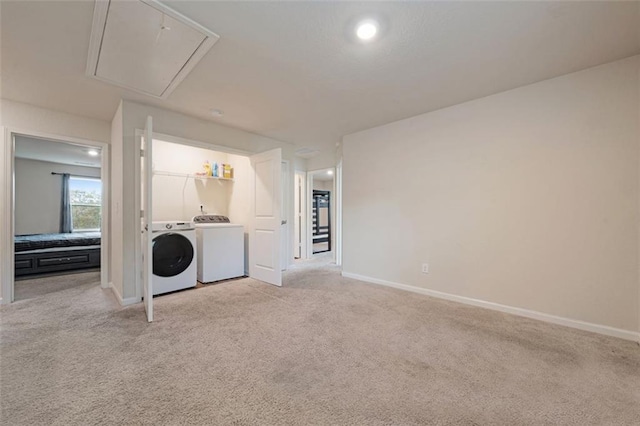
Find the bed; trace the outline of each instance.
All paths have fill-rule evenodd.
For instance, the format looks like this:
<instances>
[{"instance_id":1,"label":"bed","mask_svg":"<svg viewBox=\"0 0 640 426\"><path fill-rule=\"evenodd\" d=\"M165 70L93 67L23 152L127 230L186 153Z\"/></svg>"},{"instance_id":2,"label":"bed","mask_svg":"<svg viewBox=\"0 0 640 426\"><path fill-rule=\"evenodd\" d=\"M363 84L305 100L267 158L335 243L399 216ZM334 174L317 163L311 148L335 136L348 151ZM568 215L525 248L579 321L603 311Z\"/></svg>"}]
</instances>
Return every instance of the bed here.
<instances>
[{"instance_id":1,"label":"bed","mask_svg":"<svg viewBox=\"0 0 640 426\"><path fill-rule=\"evenodd\" d=\"M100 267L100 232L78 232L76 233L52 234L20 235L15 237L15 277L21 276Z\"/></svg>"}]
</instances>

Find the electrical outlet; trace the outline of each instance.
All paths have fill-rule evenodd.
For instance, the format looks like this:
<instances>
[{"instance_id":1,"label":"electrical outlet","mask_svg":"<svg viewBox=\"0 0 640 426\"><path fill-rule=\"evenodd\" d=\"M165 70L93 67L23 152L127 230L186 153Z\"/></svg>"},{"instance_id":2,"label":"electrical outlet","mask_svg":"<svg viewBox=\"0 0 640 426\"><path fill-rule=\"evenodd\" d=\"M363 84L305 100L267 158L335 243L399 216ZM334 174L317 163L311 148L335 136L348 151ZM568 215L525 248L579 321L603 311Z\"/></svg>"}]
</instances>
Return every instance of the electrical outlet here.
<instances>
[{"instance_id":1,"label":"electrical outlet","mask_svg":"<svg viewBox=\"0 0 640 426\"><path fill-rule=\"evenodd\" d=\"M427 274L429 273L429 264L427 263L423 263L422 266L422 273Z\"/></svg>"}]
</instances>

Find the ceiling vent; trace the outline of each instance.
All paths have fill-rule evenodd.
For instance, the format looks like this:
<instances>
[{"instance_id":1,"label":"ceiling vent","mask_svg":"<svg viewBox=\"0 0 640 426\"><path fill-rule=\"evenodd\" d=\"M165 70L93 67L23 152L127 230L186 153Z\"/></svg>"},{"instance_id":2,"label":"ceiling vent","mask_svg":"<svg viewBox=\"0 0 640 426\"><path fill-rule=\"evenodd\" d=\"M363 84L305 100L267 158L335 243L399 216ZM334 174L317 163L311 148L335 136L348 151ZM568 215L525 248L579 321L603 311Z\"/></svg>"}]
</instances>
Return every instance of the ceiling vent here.
<instances>
[{"instance_id":1,"label":"ceiling vent","mask_svg":"<svg viewBox=\"0 0 640 426\"><path fill-rule=\"evenodd\" d=\"M314 148L304 147L295 150L294 155L298 156L299 157L308 159L309 158L315 157L320 151Z\"/></svg>"},{"instance_id":2,"label":"ceiling vent","mask_svg":"<svg viewBox=\"0 0 640 426\"><path fill-rule=\"evenodd\" d=\"M116 1L96 0L87 66L87 75L124 88L159 98L166 98L188 74L204 55L218 41L219 36L155 0Z\"/></svg>"}]
</instances>

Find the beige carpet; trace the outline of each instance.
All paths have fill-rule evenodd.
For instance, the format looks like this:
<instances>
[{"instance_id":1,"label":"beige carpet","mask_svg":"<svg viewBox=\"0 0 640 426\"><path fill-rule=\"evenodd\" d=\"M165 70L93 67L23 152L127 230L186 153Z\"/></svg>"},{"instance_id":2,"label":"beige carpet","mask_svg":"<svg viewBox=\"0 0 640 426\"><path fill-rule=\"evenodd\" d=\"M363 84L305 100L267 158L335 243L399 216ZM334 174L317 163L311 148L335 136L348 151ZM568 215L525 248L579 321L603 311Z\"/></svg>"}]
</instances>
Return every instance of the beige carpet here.
<instances>
[{"instance_id":1,"label":"beige carpet","mask_svg":"<svg viewBox=\"0 0 640 426\"><path fill-rule=\"evenodd\" d=\"M47 276L43 276L23 278L16 279L14 286L14 300L18 301L41 296L51 293L62 291L74 287L92 283L97 283L99 286L100 274L99 268L88 271L73 271L61 274L54 274Z\"/></svg>"},{"instance_id":2,"label":"beige carpet","mask_svg":"<svg viewBox=\"0 0 640 426\"><path fill-rule=\"evenodd\" d=\"M283 289L246 279L155 298L157 322L146 324L142 304L120 309L110 293L91 283L1 307L1 423L8 425L85 425L102 424L233 425L310 424L414 425L418 424L505 425L569 424L574 425L637 425L640 418L640 348L634 343L340 278L338 270L315 261L298 265L286 275Z\"/></svg>"}]
</instances>

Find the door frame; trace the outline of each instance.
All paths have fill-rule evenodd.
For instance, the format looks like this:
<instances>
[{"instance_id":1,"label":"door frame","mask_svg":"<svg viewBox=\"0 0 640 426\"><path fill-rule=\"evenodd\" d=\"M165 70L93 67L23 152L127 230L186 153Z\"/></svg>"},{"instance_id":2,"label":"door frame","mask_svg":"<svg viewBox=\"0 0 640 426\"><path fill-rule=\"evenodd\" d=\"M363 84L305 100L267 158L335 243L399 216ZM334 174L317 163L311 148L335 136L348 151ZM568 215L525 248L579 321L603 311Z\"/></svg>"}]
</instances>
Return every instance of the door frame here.
<instances>
[{"instance_id":1,"label":"door frame","mask_svg":"<svg viewBox=\"0 0 640 426\"><path fill-rule=\"evenodd\" d=\"M306 254L307 258L312 258L313 254L312 218L313 188L313 176L331 170L333 171L333 186L331 192L332 204L331 213L332 221L335 226L332 226L332 250L331 250L333 262L339 265L341 264L342 242L342 235L341 212L342 212L341 187L342 179L338 180L338 171L342 172L341 163L340 168L336 167L329 167L306 172L306 183L307 187L306 194L306 235Z\"/></svg>"},{"instance_id":2,"label":"door frame","mask_svg":"<svg viewBox=\"0 0 640 426\"><path fill-rule=\"evenodd\" d=\"M307 180L307 172L302 170L295 170L294 177L294 198L298 197L298 204L294 203L294 226L296 225L296 221L298 221L298 231L294 230L294 258L298 248L300 255L300 259L307 259L307 202L307 190L306 186ZM296 238L296 234L299 234L299 238Z\"/></svg>"},{"instance_id":3,"label":"door frame","mask_svg":"<svg viewBox=\"0 0 640 426\"><path fill-rule=\"evenodd\" d=\"M161 133L153 131L153 139L165 142L222 152L249 157L252 153L246 151L209 143ZM136 258L135 267L136 268L135 275L136 280L135 285L136 292L135 297L137 302L142 301L143 288L142 275L142 232L139 219L136 223L135 231L137 236L136 240L135 253ZM141 198L140 187L141 171L139 162L137 160L134 165L134 186L135 190L134 203L134 211L141 212ZM144 129L135 128L135 135L136 147L139 147L141 137L144 137Z\"/></svg>"},{"instance_id":4,"label":"door frame","mask_svg":"<svg viewBox=\"0 0 640 426\"><path fill-rule=\"evenodd\" d=\"M239 155L249 158L256 153L240 149L171 135L153 131L153 139L171 143L222 152L230 154ZM142 282L141 275L142 271L141 258L141 235L140 221L136 221L136 226L135 231L137 236L135 249L136 263L136 268L135 275L136 281L135 285L136 293L135 297L137 302L142 301ZM135 180L134 185L135 190L134 211L139 212L141 208L140 201L141 194L139 192L141 171L139 162L135 162L134 169L134 176ZM290 214L291 208L287 208L287 218L286 231L287 235L291 235L291 227ZM140 139L144 134L144 129L135 128L135 133L136 147ZM292 259L290 247L288 247L286 255L288 260L286 265L291 266ZM282 162L288 164L288 180L290 181L291 170L290 165L290 160L283 159ZM289 188L286 189L287 204L291 197Z\"/></svg>"},{"instance_id":5,"label":"door frame","mask_svg":"<svg viewBox=\"0 0 640 426\"><path fill-rule=\"evenodd\" d=\"M1 128L3 147L0 151L0 162L3 166L4 172L1 177L3 207L0 211L0 248L4 255L0 260L0 279L2 283L2 296L0 303L7 304L14 302L15 273L14 266L15 208L15 135L50 141L97 148L101 150L101 170L102 198L101 213L102 217L101 230L101 250L100 283L102 288L110 288L109 273L111 267L109 254L110 224L110 145L104 142L43 132L8 127Z\"/></svg>"},{"instance_id":6,"label":"door frame","mask_svg":"<svg viewBox=\"0 0 640 426\"><path fill-rule=\"evenodd\" d=\"M291 181L290 177L291 173L289 160L281 159L281 174L282 178L281 185L281 211L281 220L286 221L282 226L281 233L282 242L281 243L281 265L282 271L288 270L292 263L293 256L291 252L291 211L293 210L291 207L291 190L290 186Z\"/></svg>"}]
</instances>

